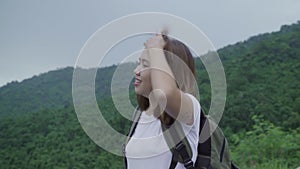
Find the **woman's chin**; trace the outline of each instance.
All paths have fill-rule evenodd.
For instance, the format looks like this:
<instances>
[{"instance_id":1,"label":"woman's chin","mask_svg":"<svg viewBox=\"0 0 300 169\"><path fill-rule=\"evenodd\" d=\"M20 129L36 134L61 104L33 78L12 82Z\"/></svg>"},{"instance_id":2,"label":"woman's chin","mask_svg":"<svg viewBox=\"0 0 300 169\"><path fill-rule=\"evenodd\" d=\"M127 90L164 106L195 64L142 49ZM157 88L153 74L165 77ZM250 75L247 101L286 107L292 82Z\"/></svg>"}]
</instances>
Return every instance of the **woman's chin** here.
<instances>
[{"instance_id":1,"label":"woman's chin","mask_svg":"<svg viewBox=\"0 0 300 169\"><path fill-rule=\"evenodd\" d=\"M135 87L135 93L139 95L141 95L141 93L137 87Z\"/></svg>"}]
</instances>

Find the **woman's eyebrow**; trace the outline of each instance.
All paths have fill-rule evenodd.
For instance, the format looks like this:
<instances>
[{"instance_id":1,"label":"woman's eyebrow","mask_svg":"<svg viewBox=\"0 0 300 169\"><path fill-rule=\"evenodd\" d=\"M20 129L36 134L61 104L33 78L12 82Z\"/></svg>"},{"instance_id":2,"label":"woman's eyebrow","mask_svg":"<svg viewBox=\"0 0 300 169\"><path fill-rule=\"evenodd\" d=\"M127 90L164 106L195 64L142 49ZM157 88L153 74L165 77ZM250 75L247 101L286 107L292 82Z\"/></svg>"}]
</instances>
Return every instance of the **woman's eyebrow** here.
<instances>
[{"instance_id":1,"label":"woman's eyebrow","mask_svg":"<svg viewBox=\"0 0 300 169\"><path fill-rule=\"evenodd\" d=\"M141 59L141 61L145 63L149 63L149 60L145 59Z\"/></svg>"}]
</instances>

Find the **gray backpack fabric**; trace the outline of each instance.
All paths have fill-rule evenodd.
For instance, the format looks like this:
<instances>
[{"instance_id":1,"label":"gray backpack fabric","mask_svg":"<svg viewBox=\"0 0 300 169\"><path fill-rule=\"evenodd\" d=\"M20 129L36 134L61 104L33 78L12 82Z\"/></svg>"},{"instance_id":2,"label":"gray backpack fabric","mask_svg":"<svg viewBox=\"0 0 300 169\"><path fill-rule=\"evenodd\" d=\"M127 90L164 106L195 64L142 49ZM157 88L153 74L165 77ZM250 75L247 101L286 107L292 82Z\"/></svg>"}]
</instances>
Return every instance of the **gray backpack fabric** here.
<instances>
[{"instance_id":1,"label":"gray backpack fabric","mask_svg":"<svg viewBox=\"0 0 300 169\"><path fill-rule=\"evenodd\" d=\"M180 137L183 133L180 123L175 121L172 125L176 125L176 127L171 127L166 125L162 123L162 127L163 131L167 131L168 128L172 130L168 132L164 132L164 136L166 141L168 145L174 145L174 140L177 142L176 146L169 146L173 155L171 164L169 169L175 168L178 162L184 164L185 168L189 169L238 169L238 167L231 161L230 156L230 152L228 144L226 139L222 131L214 121L205 115L201 109L201 114L199 136L199 141L197 149L198 153L195 165L191 159L192 154L189 142L186 137L181 141L176 139ZM204 136L209 139L204 140L203 138L200 138ZM214 131L211 129L215 129Z\"/></svg>"}]
</instances>

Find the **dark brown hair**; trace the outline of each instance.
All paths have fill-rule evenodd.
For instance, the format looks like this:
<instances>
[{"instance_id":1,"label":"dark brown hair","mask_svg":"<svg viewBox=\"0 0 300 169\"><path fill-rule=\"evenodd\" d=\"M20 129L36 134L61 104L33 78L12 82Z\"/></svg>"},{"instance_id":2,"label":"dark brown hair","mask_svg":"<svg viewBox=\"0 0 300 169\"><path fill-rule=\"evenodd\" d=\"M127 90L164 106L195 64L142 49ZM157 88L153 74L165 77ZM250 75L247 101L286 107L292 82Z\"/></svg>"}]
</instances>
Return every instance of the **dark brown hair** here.
<instances>
[{"instance_id":1,"label":"dark brown hair","mask_svg":"<svg viewBox=\"0 0 300 169\"><path fill-rule=\"evenodd\" d=\"M188 47L183 43L178 40L174 39L170 39L167 35L163 35L163 37L166 43L164 48L164 53L167 61L175 77L176 83L178 88L183 91L186 92L190 93L194 95L191 88L193 88L193 82L192 78L196 78L195 65L193 56L190 51ZM137 95L137 99L140 110L143 111L147 110L149 106L149 99L141 95ZM173 123L174 119L169 115L165 112L163 112L158 118L160 119L162 123L167 124L169 125ZM178 65L182 65L183 62L185 66L181 67ZM189 77L188 74L191 74L191 72L193 77ZM184 67L185 67L189 69L184 71Z\"/></svg>"}]
</instances>

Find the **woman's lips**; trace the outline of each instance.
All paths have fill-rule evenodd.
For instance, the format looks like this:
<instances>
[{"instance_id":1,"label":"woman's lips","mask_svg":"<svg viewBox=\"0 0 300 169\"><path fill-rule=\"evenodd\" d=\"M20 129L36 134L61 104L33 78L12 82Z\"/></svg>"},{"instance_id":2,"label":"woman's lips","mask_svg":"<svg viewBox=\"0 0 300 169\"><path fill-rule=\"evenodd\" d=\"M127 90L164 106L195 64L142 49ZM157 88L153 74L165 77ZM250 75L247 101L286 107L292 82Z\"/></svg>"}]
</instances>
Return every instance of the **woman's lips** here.
<instances>
[{"instance_id":1,"label":"woman's lips","mask_svg":"<svg viewBox=\"0 0 300 169\"><path fill-rule=\"evenodd\" d=\"M141 80L136 78L135 81L134 85L136 86L134 87L138 87L141 83L142 81Z\"/></svg>"}]
</instances>

